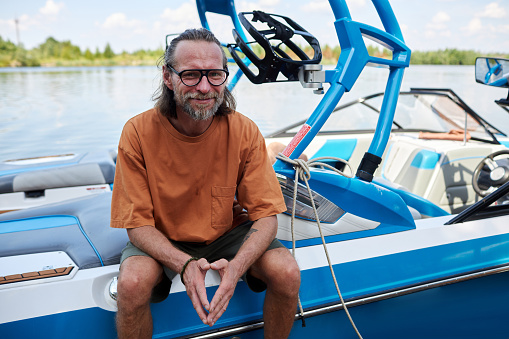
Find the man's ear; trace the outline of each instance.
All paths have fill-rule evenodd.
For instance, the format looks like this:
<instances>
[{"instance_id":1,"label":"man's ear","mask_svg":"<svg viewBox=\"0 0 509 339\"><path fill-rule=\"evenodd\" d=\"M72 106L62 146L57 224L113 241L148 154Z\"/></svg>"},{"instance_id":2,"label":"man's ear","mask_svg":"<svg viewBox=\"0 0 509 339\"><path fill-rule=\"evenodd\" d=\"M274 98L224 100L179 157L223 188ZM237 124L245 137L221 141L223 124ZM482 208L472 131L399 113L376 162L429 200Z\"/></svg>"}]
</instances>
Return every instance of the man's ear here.
<instances>
[{"instance_id":1,"label":"man's ear","mask_svg":"<svg viewBox=\"0 0 509 339\"><path fill-rule=\"evenodd\" d=\"M171 90L173 90L173 84L171 80L171 74L167 67L164 64L163 66L163 81L167 87Z\"/></svg>"}]
</instances>

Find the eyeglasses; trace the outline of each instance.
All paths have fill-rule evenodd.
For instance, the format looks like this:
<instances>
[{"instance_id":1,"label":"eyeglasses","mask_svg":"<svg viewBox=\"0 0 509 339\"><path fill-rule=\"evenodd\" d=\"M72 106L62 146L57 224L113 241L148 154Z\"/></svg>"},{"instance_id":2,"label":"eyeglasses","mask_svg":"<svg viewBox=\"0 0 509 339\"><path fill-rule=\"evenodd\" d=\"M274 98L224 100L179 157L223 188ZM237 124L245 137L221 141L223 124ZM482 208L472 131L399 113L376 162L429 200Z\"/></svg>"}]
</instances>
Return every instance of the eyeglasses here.
<instances>
[{"instance_id":1,"label":"eyeglasses","mask_svg":"<svg viewBox=\"0 0 509 339\"><path fill-rule=\"evenodd\" d=\"M223 69L198 69L184 70L180 72L176 71L172 66L168 65L166 66L179 76L183 84L190 87L195 86L201 81L203 76L207 76L206 77L211 86L219 86L223 84L226 80L228 78L229 72Z\"/></svg>"}]
</instances>

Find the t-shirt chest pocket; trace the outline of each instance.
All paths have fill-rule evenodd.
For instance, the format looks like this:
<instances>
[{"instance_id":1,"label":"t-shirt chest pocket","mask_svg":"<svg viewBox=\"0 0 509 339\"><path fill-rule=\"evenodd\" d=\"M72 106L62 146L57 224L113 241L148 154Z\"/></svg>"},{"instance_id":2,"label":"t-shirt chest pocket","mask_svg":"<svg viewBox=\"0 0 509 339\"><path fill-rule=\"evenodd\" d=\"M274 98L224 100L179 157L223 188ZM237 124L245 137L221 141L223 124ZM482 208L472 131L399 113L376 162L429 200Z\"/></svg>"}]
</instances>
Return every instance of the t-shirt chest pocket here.
<instances>
[{"instance_id":1,"label":"t-shirt chest pocket","mask_svg":"<svg viewBox=\"0 0 509 339\"><path fill-rule=\"evenodd\" d=\"M233 204L235 196L236 190L236 186L230 187L212 186L212 216L211 220L212 224L212 227L217 228L231 227L233 219Z\"/></svg>"}]
</instances>

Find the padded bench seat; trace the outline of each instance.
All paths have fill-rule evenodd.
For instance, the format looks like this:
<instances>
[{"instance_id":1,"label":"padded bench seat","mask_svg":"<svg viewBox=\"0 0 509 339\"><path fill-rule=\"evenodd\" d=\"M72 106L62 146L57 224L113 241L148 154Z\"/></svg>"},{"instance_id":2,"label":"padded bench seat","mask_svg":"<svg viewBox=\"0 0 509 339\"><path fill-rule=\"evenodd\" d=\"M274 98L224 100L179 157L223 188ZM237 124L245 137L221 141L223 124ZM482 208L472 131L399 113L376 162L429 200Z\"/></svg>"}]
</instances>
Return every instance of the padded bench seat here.
<instances>
[{"instance_id":1,"label":"padded bench seat","mask_svg":"<svg viewBox=\"0 0 509 339\"><path fill-rule=\"evenodd\" d=\"M115 172L116 152L112 151L103 151L80 154L58 156L43 158L38 158L7 161L0 163L0 194L8 193L34 191L66 187L106 184L112 184Z\"/></svg>"},{"instance_id":2,"label":"padded bench seat","mask_svg":"<svg viewBox=\"0 0 509 339\"><path fill-rule=\"evenodd\" d=\"M110 228L111 192L75 199L69 201L0 214L0 257L58 251L65 251L79 267L83 269L119 263L121 251L128 241L127 232L123 229Z\"/></svg>"}]
</instances>

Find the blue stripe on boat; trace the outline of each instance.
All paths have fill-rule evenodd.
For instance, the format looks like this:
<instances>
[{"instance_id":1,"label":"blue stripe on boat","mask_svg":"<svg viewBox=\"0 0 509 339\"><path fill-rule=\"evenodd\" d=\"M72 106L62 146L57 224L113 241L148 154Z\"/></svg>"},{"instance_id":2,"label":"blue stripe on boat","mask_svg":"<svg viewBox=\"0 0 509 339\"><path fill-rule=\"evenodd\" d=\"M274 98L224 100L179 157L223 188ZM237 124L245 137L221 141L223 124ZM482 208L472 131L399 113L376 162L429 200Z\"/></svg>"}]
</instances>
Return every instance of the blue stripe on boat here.
<instances>
[{"instance_id":1,"label":"blue stripe on boat","mask_svg":"<svg viewBox=\"0 0 509 339\"><path fill-rule=\"evenodd\" d=\"M78 223L76 218L72 216L61 215L57 216L45 216L30 218L4 221L0 221L0 234L35 230L42 229L61 227L66 226L77 225Z\"/></svg>"}]
</instances>

